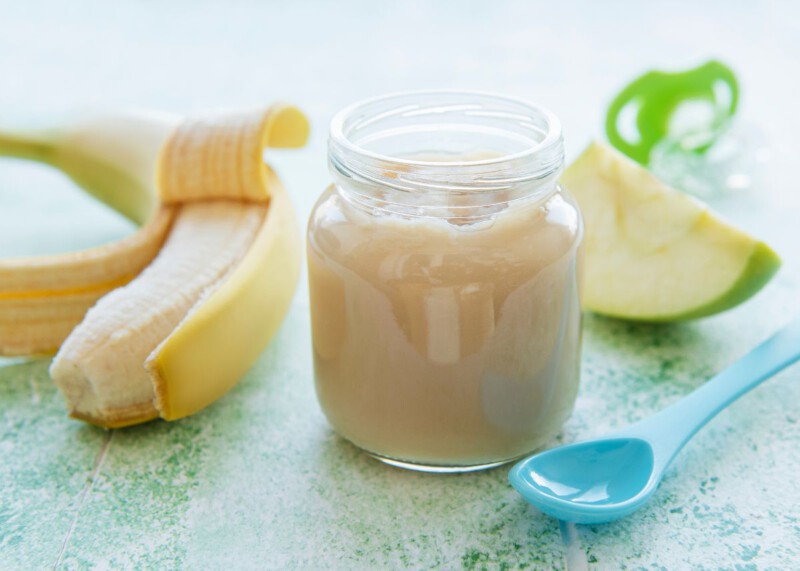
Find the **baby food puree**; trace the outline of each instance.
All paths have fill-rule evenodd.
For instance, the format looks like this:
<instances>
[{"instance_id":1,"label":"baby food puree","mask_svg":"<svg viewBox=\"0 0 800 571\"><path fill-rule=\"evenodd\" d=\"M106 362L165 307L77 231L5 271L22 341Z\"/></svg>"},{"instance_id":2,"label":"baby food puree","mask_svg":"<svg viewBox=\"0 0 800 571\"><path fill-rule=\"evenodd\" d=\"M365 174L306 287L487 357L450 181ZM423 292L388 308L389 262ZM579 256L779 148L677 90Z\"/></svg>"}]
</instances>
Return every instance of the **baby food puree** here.
<instances>
[{"instance_id":1,"label":"baby food puree","mask_svg":"<svg viewBox=\"0 0 800 571\"><path fill-rule=\"evenodd\" d=\"M578 386L580 341L579 260L582 220L573 199L556 182L564 162L559 122L545 110L514 99L468 92L417 92L371 100L343 110L332 122L329 158L334 181L315 205L308 228L308 261L316 387L320 404L331 424L345 438L382 460L402 467L438 471L459 471L483 468L507 462L536 449L557 432L573 406Z\"/></svg>"}]
</instances>

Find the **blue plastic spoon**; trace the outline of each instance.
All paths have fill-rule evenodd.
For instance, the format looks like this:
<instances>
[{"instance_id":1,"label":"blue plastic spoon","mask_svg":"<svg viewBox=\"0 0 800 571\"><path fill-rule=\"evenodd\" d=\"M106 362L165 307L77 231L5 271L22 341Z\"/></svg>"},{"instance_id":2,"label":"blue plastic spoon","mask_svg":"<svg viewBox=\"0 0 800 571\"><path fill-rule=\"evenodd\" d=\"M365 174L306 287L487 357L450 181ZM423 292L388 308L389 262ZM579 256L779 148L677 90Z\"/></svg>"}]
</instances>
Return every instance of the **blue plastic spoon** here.
<instances>
[{"instance_id":1,"label":"blue plastic spoon","mask_svg":"<svg viewBox=\"0 0 800 571\"><path fill-rule=\"evenodd\" d=\"M736 399L800 358L800 319L796 319L752 351L684 398L659 413L605 437L552 449L525 459L514 466L509 475L509 481L524 498L543 512L562 520L588 524L613 521L628 515L646 503L655 491L666 468L689 439L713 417Z\"/></svg>"}]
</instances>

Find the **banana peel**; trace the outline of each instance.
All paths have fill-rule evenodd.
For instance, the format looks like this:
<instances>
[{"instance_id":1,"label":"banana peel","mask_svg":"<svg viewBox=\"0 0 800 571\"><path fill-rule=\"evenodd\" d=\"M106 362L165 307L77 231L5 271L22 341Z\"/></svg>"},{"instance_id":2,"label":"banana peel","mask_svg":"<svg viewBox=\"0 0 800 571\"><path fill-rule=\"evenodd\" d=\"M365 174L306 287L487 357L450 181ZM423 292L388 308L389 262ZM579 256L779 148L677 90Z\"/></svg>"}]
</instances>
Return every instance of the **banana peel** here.
<instances>
[{"instance_id":1,"label":"banana peel","mask_svg":"<svg viewBox=\"0 0 800 571\"><path fill-rule=\"evenodd\" d=\"M55 353L65 338L82 319L88 308L109 292L128 283L146 267L159 251L170 229L175 213L175 208L165 207L157 212L135 233L117 242L79 252L67 254L0 260L0 355L10 356L23 355L46 355Z\"/></svg>"},{"instance_id":2,"label":"banana peel","mask_svg":"<svg viewBox=\"0 0 800 571\"><path fill-rule=\"evenodd\" d=\"M163 419L172 420L192 414L217 399L234 386L261 353L281 324L295 291L300 271L300 235L293 209L286 193L275 178L270 186L272 194L266 216L248 252L217 291L195 309L189 319L180 325L148 359L145 365L153 380L156 397L156 407ZM196 386L206 387L204 391L197 391Z\"/></svg>"}]
</instances>

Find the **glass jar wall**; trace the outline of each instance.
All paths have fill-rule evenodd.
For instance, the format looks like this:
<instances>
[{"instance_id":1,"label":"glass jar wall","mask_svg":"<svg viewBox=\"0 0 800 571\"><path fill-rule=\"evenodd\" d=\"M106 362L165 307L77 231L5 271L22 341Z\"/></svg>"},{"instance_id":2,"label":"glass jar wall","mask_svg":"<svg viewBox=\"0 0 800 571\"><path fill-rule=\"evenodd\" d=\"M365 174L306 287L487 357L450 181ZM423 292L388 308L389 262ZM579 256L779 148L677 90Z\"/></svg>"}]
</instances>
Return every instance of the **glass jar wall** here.
<instances>
[{"instance_id":1,"label":"glass jar wall","mask_svg":"<svg viewBox=\"0 0 800 571\"><path fill-rule=\"evenodd\" d=\"M556 181L563 167L563 145L558 121L550 112L525 102L489 94L439 91L399 94L359 103L340 112L331 123L329 165L334 180L315 205L308 227L308 261L316 389L320 404L332 426L344 437L386 463L432 471L463 471L499 465L535 450L556 433L572 409L578 388L580 342L579 265L582 221L574 200Z\"/></svg>"}]
</instances>

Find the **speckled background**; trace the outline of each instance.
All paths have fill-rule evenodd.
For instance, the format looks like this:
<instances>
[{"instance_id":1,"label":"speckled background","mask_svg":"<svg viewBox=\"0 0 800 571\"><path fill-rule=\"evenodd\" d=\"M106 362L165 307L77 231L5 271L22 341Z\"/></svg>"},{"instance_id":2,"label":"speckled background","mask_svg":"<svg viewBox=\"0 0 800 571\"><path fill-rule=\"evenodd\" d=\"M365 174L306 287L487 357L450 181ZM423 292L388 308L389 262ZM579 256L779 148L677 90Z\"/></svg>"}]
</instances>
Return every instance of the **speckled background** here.
<instances>
[{"instance_id":1,"label":"speckled background","mask_svg":"<svg viewBox=\"0 0 800 571\"><path fill-rule=\"evenodd\" d=\"M48 360L0 360L0 569L366 569L389 568L495 569L800 569L800 369L789 369L725 411L692 441L668 472L651 505L622 522L599 526L562 526L528 506L506 483L508 467L477 474L442 476L403 472L369 459L331 432L315 401L311 368L307 292L303 284L279 335L236 389L204 412L184 421L106 432L66 418L63 399L47 379ZM649 66L687 66L713 55L735 66L745 87L741 121L760 132L772 152L770 163L754 191L713 201L727 217L771 243L786 259L780 275L751 302L721 316L681 326L645 326L586 316L582 390L574 413L559 439L566 442L597 435L655 412L685 394L789 320L800 308L800 193L797 188L800 4L788 2L483 2L160 2L0 2L0 123L18 125L40 123L64 113L93 107L146 106L181 112L290 99L308 111L315 129L307 151L273 153L271 160L285 180L303 219L326 182L325 145L326 124L337 109L359 98L395 90L430 87L464 87L498 91L533 99L553 109L563 120L570 159L600 130L604 106L621 83ZM71 250L111 240L132 231L124 221L83 197L58 175L16 162L0 160L0 256Z\"/></svg>"}]
</instances>

